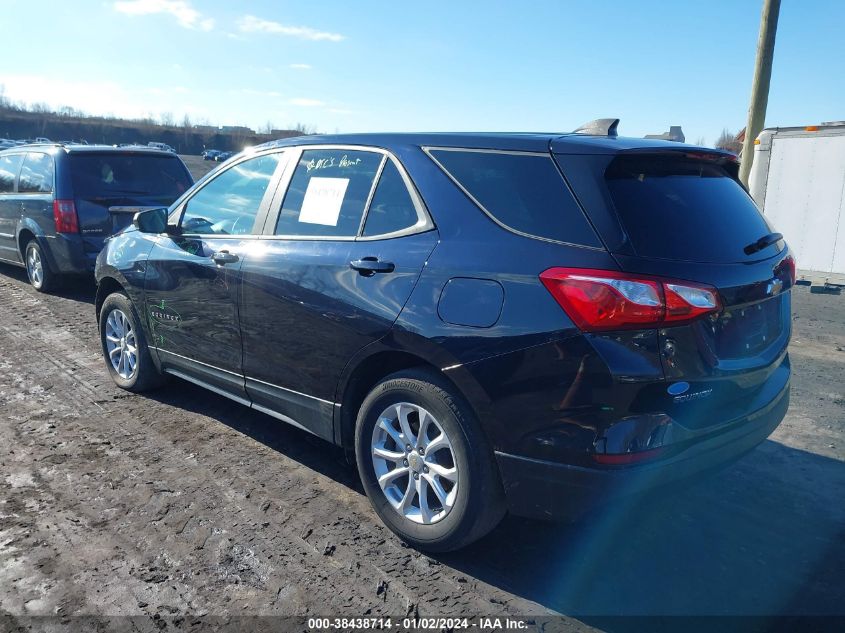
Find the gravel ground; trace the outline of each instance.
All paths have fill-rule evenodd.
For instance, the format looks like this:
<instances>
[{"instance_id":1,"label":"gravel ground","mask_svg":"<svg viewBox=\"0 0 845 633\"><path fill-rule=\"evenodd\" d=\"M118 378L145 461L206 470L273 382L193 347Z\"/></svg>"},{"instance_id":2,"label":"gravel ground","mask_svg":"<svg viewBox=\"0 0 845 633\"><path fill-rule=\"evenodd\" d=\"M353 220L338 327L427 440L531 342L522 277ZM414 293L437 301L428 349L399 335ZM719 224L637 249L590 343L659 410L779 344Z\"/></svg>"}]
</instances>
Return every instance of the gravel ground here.
<instances>
[{"instance_id":1,"label":"gravel ground","mask_svg":"<svg viewBox=\"0 0 845 633\"><path fill-rule=\"evenodd\" d=\"M208 172L221 164L212 160L206 161L201 156L189 155L181 155L179 156L188 168L195 180L198 180Z\"/></svg>"},{"instance_id":2,"label":"gravel ground","mask_svg":"<svg viewBox=\"0 0 845 633\"><path fill-rule=\"evenodd\" d=\"M115 388L105 371L99 350L90 283L69 284L58 296L41 295L30 289L21 270L0 265L0 612L13 616L74 614L171 616L192 615L523 615L568 614L558 625L570 631L604 626L595 616L631 614L844 614L845 530L845 297L810 294L806 288L795 289L792 404L787 418L770 439L738 463L683 492L630 507L614 507L578 526L553 525L509 518L487 538L460 553L433 558L404 547L375 519L353 470L338 450L311 436L178 379L156 393L138 397Z\"/></svg>"}]
</instances>

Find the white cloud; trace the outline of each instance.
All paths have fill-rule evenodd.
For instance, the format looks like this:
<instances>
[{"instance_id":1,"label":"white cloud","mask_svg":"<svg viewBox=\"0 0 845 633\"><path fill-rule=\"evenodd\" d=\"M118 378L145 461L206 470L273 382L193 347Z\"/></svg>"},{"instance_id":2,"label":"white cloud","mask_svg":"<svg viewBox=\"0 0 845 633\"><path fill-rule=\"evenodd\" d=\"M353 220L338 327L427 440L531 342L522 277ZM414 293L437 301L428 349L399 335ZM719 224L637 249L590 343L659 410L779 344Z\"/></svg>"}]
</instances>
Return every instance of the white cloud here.
<instances>
[{"instance_id":1,"label":"white cloud","mask_svg":"<svg viewBox=\"0 0 845 633\"><path fill-rule=\"evenodd\" d=\"M318 41L340 41L346 38L343 35L324 31L320 31L309 27L293 26L285 25L278 22L262 19L252 15L245 15L238 20L237 24L240 31L250 33L257 32L296 37L302 39Z\"/></svg>"},{"instance_id":2,"label":"white cloud","mask_svg":"<svg viewBox=\"0 0 845 633\"><path fill-rule=\"evenodd\" d=\"M354 111L352 110L341 108L327 108L326 111L330 113L343 115L347 115L354 114Z\"/></svg>"},{"instance_id":3,"label":"white cloud","mask_svg":"<svg viewBox=\"0 0 845 633\"><path fill-rule=\"evenodd\" d=\"M241 88L239 89L233 89L229 90L229 94L236 95L242 95L277 98L283 97L281 93L277 91L267 91L250 88Z\"/></svg>"},{"instance_id":4,"label":"white cloud","mask_svg":"<svg viewBox=\"0 0 845 633\"><path fill-rule=\"evenodd\" d=\"M119 0L112 5L115 11L132 16L159 14L168 14L174 17L180 26L190 29L196 29L206 31L212 30L214 26L214 20L210 18L205 18L200 12L193 8L188 0Z\"/></svg>"},{"instance_id":5,"label":"white cloud","mask_svg":"<svg viewBox=\"0 0 845 633\"><path fill-rule=\"evenodd\" d=\"M307 107L314 107L321 106L325 105L324 102L318 100L306 98L295 98L290 100L290 104L298 106Z\"/></svg>"},{"instance_id":6,"label":"white cloud","mask_svg":"<svg viewBox=\"0 0 845 633\"><path fill-rule=\"evenodd\" d=\"M309 64L303 63L294 63L289 65L290 69L301 70L308 70L312 68L313 67Z\"/></svg>"}]
</instances>

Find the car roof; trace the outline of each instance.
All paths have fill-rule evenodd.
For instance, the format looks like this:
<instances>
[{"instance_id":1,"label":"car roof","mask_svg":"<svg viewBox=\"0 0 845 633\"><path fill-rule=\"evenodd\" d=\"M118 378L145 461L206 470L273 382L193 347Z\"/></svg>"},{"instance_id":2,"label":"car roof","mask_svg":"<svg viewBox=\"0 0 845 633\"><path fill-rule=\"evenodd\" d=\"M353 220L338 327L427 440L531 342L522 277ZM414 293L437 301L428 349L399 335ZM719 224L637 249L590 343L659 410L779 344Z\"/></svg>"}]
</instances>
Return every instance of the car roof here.
<instances>
[{"instance_id":1,"label":"car roof","mask_svg":"<svg viewBox=\"0 0 845 633\"><path fill-rule=\"evenodd\" d=\"M159 149L142 145L117 147L110 145L96 145L69 143L31 143L8 148L3 152L15 152L39 149L43 150L52 148L61 149L68 153L103 153L126 154L147 153L162 156L174 156L173 153Z\"/></svg>"},{"instance_id":2,"label":"car roof","mask_svg":"<svg viewBox=\"0 0 845 633\"><path fill-rule=\"evenodd\" d=\"M575 153L594 154L614 153L631 149L671 149L692 148L696 146L661 140L624 137L599 136L571 133L515 133L499 132L453 133L443 132L439 133L367 133L299 136L269 142L257 147L264 148L321 144L336 144L374 146L386 149L401 146L441 147L514 151Z\"/></svg>"}]
</instances>

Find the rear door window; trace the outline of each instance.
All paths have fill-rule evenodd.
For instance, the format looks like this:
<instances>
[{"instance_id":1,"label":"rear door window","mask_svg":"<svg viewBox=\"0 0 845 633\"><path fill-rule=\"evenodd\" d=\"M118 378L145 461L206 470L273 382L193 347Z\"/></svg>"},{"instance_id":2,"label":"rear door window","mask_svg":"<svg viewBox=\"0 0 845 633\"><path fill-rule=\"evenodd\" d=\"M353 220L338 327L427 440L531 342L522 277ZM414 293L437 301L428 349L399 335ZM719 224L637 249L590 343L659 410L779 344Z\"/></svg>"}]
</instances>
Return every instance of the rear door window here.
<instances>
[{"instance_id":1,"label":"rear door window","mask_svg":"<svg viewBox=\"0 0 845 633\"><path fill-rule=\"evenodd\" d=\"M283 201L275 232L276 235L291 236L352 237L358 236L365 208L377 173L385 156L379 153L366 151L330 149L303 150Z\"/></svg>"},{"instance_id":2,"label":"rear door window","mask_svg":"<svg viewBox=\"0 0 845 633\"><path fill-rule=\"evenodd\" d=\"M615 157L605 172L605 180L617 212L637 254L643 257L714 263L727 263L745 261L776 253L775 245L751 256L744 254L744 248L772 231L748 194L723 166L714 161L680 156L649 155Z\"/></svg>"},{"instance_id":3,"label":"rear door window","mask_svg":"<svg viewBox=\"0 0 845 633\"><path fill-rule=\"evenodd\" d=\"M22 154L13 154L0 156L0 193L9 193L14 191L15 182L21 163L23 156Z\"/></svg>"},{"instance_id":4,"label":"rear door window","mask_svg":"<svg viewBox=\"0 0 845 633\"><path fill-rule=\"evenodd\" d=\"M372 236L385 235L413 227L420 221L418 214L409 190L398 169L392 160L388 160L384 167L367 213L364 229L363 236Z\"/></svg>"},{"instance_id":5,"label":"rear door window","mask_svg":"<svg viewBox=\"0 0 845 633\"><path fill-rule=\"evenodd\" d=\"M18 191L28 193L50 193L53 189L54 163L52 156L42 153L28 153L25 158L22 165L19 178Z\"/></svg>"},{"instance_id":6,"label":"rear door window","mask_svg":"<svg viewBox=\"0 0 845 633\"><path fill-rule=\"evenodd\" d=\"M485 212L499 223L512 230L530 236L583 246L600 248L602 244L566 185L551 156L522 153L490 152L459 150L432 149L428 152L444 170Z\"/></svg>"},{"instance_id":7,"label":"rear door window","mask_svg":"<svg viewBox=\"0 0 845 633\"><path fill-rule=\"evenodd\" d=\"M76 152L70 154L71 175L75 197L85 199L108 198L128 196L156 196L174 201L193 184L193 180L180 160L171 154L143 153L132 154Z\"/></svg>"}]
</instances>

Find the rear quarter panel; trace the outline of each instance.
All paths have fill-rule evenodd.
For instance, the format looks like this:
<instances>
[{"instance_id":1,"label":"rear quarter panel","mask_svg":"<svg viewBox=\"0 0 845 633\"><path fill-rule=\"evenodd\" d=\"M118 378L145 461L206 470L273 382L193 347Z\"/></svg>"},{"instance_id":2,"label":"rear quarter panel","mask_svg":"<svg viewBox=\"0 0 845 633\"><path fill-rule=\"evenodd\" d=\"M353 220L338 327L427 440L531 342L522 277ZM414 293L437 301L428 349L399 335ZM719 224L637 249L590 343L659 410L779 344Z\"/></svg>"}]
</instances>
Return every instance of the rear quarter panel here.
<instances>
[{"instance_id":1,"label":"rear quarter panel","mask_svg":"<svg viewBox=\"0 0 845 633\"><path fill-rule=\"evenodd\" d=\"M469 400L497 451L528 445L536 455L539 435L553 433L583 436L578 445L590 445L595 436L594 402L604 401L592 389L610 389L615 382L604 360L581 334L539 280L539 273L554 266L573 266L616 269L616 263L605 250L571 246L517 235L498 226L476 207L420 149L399 154L413 178L437 226L441 239L430 257L418 283L389 336L380 344L416 354L444 371ZM499 318L487 327L448 323L438 309L444 288L454 279L477 279L497 283L504 293ZM471 292L465 296L467 312L474 310ZM649 372L654 370L655 349L651 349ZM585 424L581 418L592 416L594 421Z\"/></svg>"}]
</instances>

